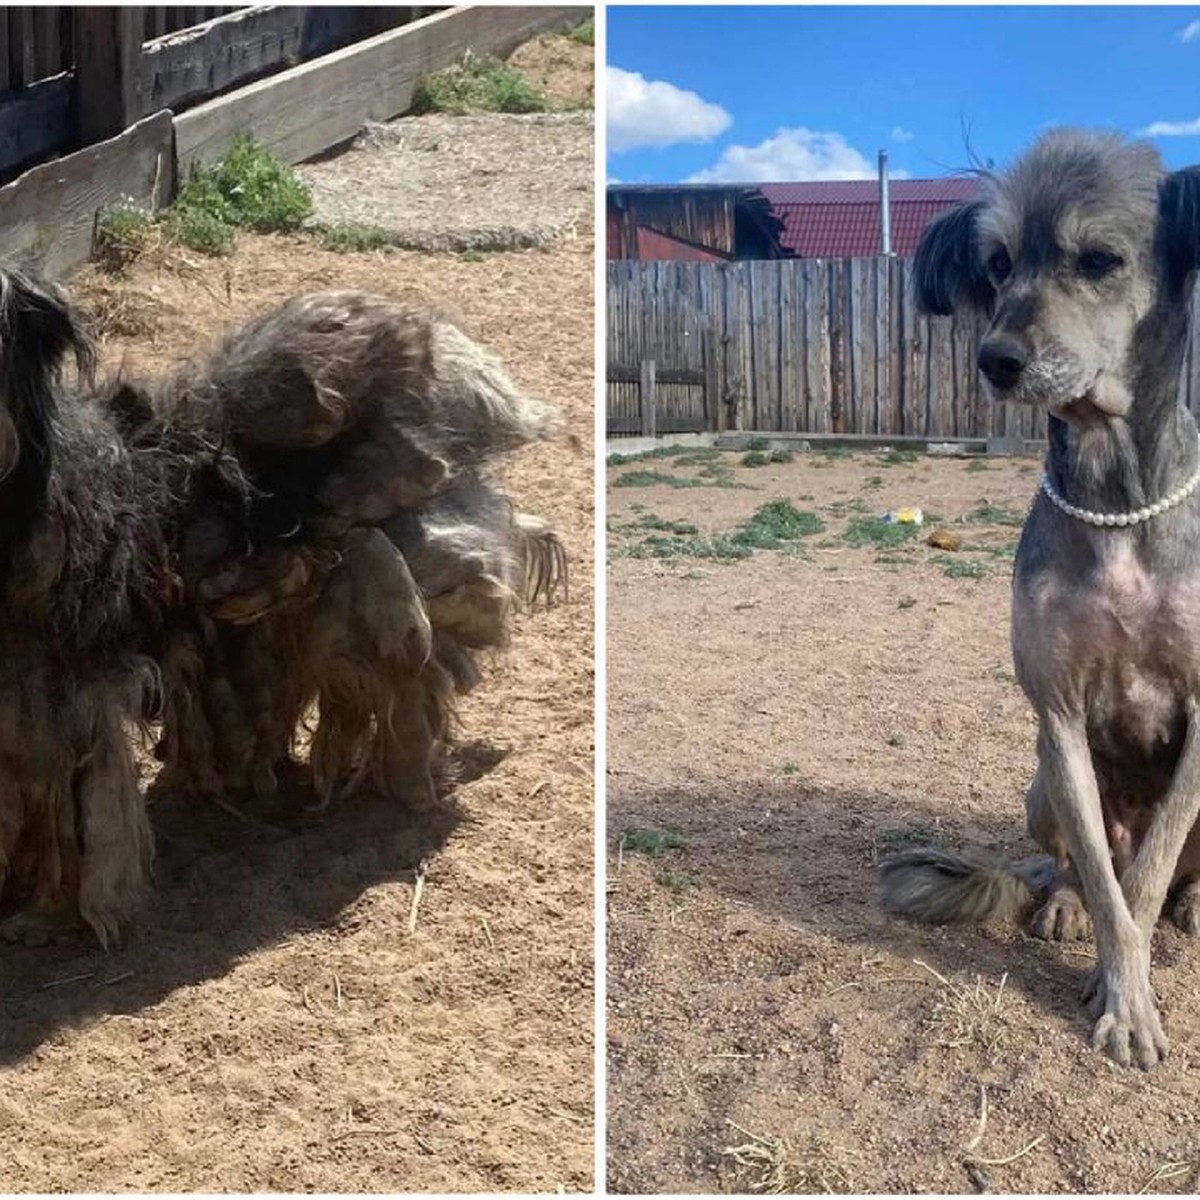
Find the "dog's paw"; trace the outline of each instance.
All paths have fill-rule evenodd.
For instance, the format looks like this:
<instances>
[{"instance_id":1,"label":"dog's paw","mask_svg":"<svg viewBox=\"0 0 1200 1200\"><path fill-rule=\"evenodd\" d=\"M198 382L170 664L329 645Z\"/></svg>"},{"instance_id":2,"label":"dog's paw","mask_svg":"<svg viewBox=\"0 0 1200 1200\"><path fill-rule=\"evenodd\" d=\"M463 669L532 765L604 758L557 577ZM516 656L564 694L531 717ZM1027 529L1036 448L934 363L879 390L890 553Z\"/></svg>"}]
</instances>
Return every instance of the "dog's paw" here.
<instances>
[{"instance_id":1,"label":"dog's paw","mask_svg":"<svg viewBox=\"0 0 1200 1200\"><path fill-rule=\"evenodd\" d=\"M1091 934L1091 920L1081 897L1074 889L1063 886L1055 889L1040 910L1034 915L1031 925L1031 931L1035 937L1050 941L1069 941L1086 940Z\"/></svg>"},{"instance_id":2,"label":"dog's paw","mask_svg":"<svg viewBox=\"0 0 1200 1200\"><path fill-rule=\"evenodd\" d=\"M1091 1014L1098 1018L1092 1034L1092 1049L1105 1052L1121 1066L1137 1065L1148 1071L1168 1056L1169 1045L1154 996L1148 982L1118 990L1111 987L1102 969L1098 966L1090 972L1083 989L1084 1000Z\"/></svg>"},{"instance_id":3,"label":"dog's paw","mask_svg":"<svg viewBox=\"0 0 1200 1200\"><path fill-rule=\"evenodd\" d=\"M1173 900L1170 914L1173 921L1182 932L1192 935L1200 935L1200 880L1193 880L1181 887Z\"/></svg>"},{"instance_id":4,"label":"dog's paw","mask_svg":"<svg viewBox=\"0 0 1200 1200\"><path fill-rule=\"evenodd\" d=\"M0 942L35 947L45 946L61 940L79 931L82 926L77 912L64 906L47 910L33 909L15 913L0 922Z\"/></svg>"}]
</instances>

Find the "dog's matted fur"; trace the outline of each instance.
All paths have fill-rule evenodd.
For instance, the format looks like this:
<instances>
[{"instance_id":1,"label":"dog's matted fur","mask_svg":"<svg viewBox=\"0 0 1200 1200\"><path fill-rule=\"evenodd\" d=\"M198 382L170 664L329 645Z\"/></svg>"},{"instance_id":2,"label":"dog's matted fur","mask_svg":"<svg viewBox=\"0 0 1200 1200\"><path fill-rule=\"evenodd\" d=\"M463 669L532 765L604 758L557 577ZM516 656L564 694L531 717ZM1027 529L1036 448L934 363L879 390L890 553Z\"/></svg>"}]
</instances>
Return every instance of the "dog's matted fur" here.
<instances>
[{"instance_id":1,"label":"dog's matted fur","mask_svg":"<svg viewBox=\"0 0 1200 1200\"><path fill-rule=\"evenodd\" d=\"M1012 635L1016 673L1039 718L1038 769L1027 798L1029 831L1051 858L1008 865L920 849L890 857L882 866L882 900L894 910L926 920L980 919L1039 907L1034 932L1056 938L1079 936L1094 926L1099 964L1086 983L1085 997L1097 1021L1093 1041L1120 1062L1153 1066L1168 1050L1149 978L1149 937L1170 892L1180 925L1198 931L1200 760L1196 702L1200 689L1200 494L1188 491L1200 465L1196 423L1178 399L1191 281L1200 260L1200 169L1166 173L1154 147L1112 135L1057 131L1047 134L1006 174L984 177L982 198L939 219L925 233L914 268L926 312L977 311L990 320L978 361L992 398L1045 405L1051 418L1045 483L1025 524L1015 562Z\"/></svg>"},{"instance_id":2,"label":"dog's matted fur","mask_svg":"<svg viewBox=\"0 0 1200 1200\"><path fill-rule=\"evenodd\" d=\"M148 880L153 845L132 752L131 732L162 717L163 784L228 804L241 792L271 793L300 729L315 711L310 763L322 801L347 792L367 778L387 793L426 803L433 795L432 771L453 712L453 695L477 681L476 653L503 644L512 607L565 588L566 556L554 532L536 518L514 513L485 475L496 456L556 430L554 412L520 394L495 358L445 320L354 291L298 297L231 333L211 352L160 381L91 383L92 347L63 293L19 273L0 271L0 586L5 646L0 661L0 902L7 913L0 932L17 937L81 915L107 944L133 912ZM75 353L80 384L65 382L65 359Z\"/></svg>"}]
</instances>

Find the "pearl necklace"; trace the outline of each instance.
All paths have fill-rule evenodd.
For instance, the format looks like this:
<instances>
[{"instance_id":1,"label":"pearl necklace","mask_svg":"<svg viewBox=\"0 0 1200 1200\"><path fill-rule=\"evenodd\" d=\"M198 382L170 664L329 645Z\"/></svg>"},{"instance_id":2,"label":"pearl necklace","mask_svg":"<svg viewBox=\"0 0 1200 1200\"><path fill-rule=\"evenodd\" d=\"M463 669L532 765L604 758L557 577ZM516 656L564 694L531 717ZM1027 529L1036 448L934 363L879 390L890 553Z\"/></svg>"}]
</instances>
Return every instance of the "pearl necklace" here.
<instances>
[{"instance_id":1,"label":"pearl necklace","mask_svg":"<svg viewBox=\"0 0 1200 1200\"><path fill-rule=\"evenodd\" d=\"M1200 468L1189 481L1161 500L1130 513L1102 513L1080 508L1065 501L1054 489L1047 473L1043 476L1041 486L1048 498L1061 510L1071 516L1097 527L1125 527L1140 524L1176 506L1192 494L1200 484Z\"/></svg>"}]
</instances>

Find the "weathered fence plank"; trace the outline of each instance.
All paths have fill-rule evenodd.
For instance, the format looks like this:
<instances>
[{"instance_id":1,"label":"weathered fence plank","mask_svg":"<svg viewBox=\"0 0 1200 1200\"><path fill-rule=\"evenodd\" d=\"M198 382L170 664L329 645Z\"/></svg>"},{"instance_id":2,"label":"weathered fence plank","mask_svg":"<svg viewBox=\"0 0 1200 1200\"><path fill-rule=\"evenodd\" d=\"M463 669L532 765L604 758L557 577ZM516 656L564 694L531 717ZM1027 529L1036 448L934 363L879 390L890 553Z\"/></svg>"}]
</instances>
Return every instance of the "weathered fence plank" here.
<instances>
[{"instance_id":1,"label":"weathered fence plank","mask_svg":"<svg viewBox=\"0 0 1200 1200\"><path fill-rule=\"evenodd\" d=\"M283 72L196 107L176 118L179 170L185 178L193 165L206 165L220 158L235 134L252 131L261 143L287 162L300 162L353 137L366 121L389 119L408 108L419 77L452 64L468 49L502 55L532 35L579 19L581 8L524 6L455 8L377 36Z\"/></svg>"},{"instance_id":2,"label":"weathered fence plank","mask_svg":"<svg viewBox=\"0 0 1200 1200\"><path fill-rule=\"evenodd\" d=\"M1046 438L1047 417L1040 410L986 402L976 366L982 323L967 316L927 318L916 313L910 260L878 259L675 264L626 261L609 263L608 361L634 369L646 358L657 363L658 429L906 436L936 440L989 439L1038 442ZM1193 295L1190 339L1180 378L1180 399L1194 411L1200 410L1200 293ZM609 428L636 431L641 421L629 383L609 374Z\"/></svg>"},{"instance_id":3,"label":"weathered fence plank","mask_svg":"<svg viewBox=\"0 0 1200 1200\"><path fill-rule=\"evenodd\" d=\"M31 267L51 277L60 277L84 263L90 257L97 211L127 196L149 209L173 193L173 124L170 112L161 112L142 121L115 138L29 170L16 181L0 189L0 238L8 261Z\"/></svg>"}]
</instances>

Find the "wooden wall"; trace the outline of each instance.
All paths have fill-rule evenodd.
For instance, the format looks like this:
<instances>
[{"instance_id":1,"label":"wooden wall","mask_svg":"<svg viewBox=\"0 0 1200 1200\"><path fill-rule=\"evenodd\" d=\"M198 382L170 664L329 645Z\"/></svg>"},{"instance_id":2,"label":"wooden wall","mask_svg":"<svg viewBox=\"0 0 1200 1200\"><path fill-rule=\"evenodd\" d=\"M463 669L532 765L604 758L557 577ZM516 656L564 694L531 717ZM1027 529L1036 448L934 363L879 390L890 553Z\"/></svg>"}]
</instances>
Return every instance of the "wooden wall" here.
<instances>
[{"instance_id":1,"label":"wooden wall","mask_svg":"<svg viewBox=\"0 0 1200 1200\"><path fill-rule=\"evenodd\" d=\"M972 319L918 316L913 298L911 260L881 257L837 260L816 259L730 263L616 262L608 263L608 363L625 371L653 358L660 378L664 369L696 367L704 371L708 386L674 399L667 427L957 438L1045 438L1045 415L1035 410L987 403L982 396L975 362L982 328ZM609 428L624 433L638 406L628 384L608 383ZM1181 385L1185 402L1200 412L1200 360L1193 333ZM664 311L691 312L691 325L681 318L663 320ZM708 347L709 363L697 360L697 346Z\"/></svg>"}]
</instances>

